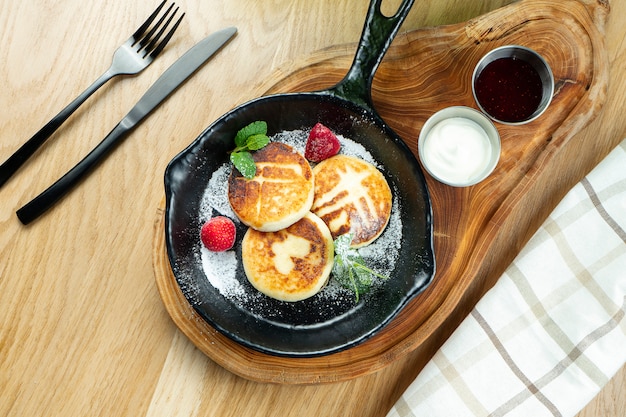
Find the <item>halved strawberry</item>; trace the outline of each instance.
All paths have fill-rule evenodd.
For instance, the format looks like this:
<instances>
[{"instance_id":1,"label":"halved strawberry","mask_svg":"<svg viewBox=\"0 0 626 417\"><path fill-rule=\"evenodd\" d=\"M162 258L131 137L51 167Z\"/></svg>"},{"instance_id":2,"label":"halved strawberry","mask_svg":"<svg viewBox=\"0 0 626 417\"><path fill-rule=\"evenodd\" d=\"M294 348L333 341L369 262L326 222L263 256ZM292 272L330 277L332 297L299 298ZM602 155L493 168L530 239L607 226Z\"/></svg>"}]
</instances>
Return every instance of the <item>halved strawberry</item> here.
<instances>
[{"instance_id":1,"label":"halved strawberry","mask_svg":"<svg viewBox=\"0 0 626 417\"><path fill-rule=\"evenodd\" d=\"M232 220L227 217L221 216L217 216L207 221L201 228L201 239L206 248L215 252L222 252L231 249L234 244L236 236L236 229Z\"/></svg>"},{"instance_id":2,"label":"halved strawberry","mask_svg":"<svg viewBox=\"0 0 626 417\"><path fill-rule=\"evenodd\" d=\"M319 162L332 156L336 155L339 151L341 146L339 141L335 134L327 127L320 123L317 123L312 129L309 135L305 148L305 158L312 162Z\"/></svg>"}]
</instances>

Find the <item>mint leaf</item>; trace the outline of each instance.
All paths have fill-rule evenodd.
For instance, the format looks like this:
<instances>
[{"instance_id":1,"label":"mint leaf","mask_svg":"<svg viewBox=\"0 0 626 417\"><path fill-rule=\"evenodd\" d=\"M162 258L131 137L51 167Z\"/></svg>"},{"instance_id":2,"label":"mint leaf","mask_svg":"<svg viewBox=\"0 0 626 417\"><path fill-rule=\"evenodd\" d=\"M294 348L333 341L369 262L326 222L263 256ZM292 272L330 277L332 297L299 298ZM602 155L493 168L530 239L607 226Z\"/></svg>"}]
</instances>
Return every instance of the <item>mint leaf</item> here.
<instances>
[{"instance_id":1,"label":"mint leaf","mask_svg":"<svg viewBox=\"0 0 626 417\"><path fill-rule=\"evenodd\" d=\"M250 136L259 135L267 135L267 123L263 121L256 121L239 130L235 138L235 143L237 147L245 147L248 139Z\"/></svg>"},{"instance_id":2,"label":"mint leaf","mask_svg":"<svg viewBox=\"0 0 626 417\"><path fill-rule=\"evenodd\" d=\"M355 262L353 266L355 277L355 285L357 288L358 294L364 294L368 293L370 289L373 282L373 278L372 271L367 268L362 268L363 263Z\"/></svg>"},{"instance_id":3,"label":"mint leaf","mask_svg":"<svg viewBox=\"0 0 626 417\"><path fill-rule=\"evenodd\" d=\"M246 146L248 150L253 151L258 150L264 147L268 144L270 140L268 136L264 134L254 134L256 135L249 136L246 141Z\"/></svg>"},{"instance_id":4,"label":"mint leaf","mask_svg":"<svg viewBox=\"0 0 626 417\"><path fill-rule=\"evenodd\" d=\"M334 241L334 245L335 253L342 258L346 257L350 250L350 246L354 236L351 232L343 235L338 236Z\"/></svg>"},{"instance_id":5,"label":"mint leaf","mask_svg":"<svg viewBox=\"0 0 626 417\"><path fill-rule=\"evenodd\" d=\"M254 178L256 171L256 165L254 161L250 152L243 151L230 154L230 159L236 168L245 178L250 179Z\"/></svg>"},{"instance_id":6,"label":"mint leaf","mask_svg":"<svg viewBox=\"0 0 626 417\"><path fill-rule=\"evenodd\" d=\"M383 279L387 279L387 277L377 273L366 266L365 262L357 250L350 248L353 238L353 233L349 233L337 237L334 241L335 259L332 272L338 283L345 288L352 290L355 294L355 302L358 302L361 294L366 294L370 289L373 282L373 277L376 276Z\"/></svg>"},{"instance_id":7,"label":"mint leaf","mask_svg":"<svg viewBox=\"0 0 626 417\"><path fill-rule=\"evenodd\" d=\"M236 168L245 178L250 179L254 178L256 171L256 166L250 152L258 150L266 146L271 141L267 135L267 123L262 121L256 121L239 130L236 135L235 140L236 147L230 154L230 159Z\"/></svg>"}]
</instances>

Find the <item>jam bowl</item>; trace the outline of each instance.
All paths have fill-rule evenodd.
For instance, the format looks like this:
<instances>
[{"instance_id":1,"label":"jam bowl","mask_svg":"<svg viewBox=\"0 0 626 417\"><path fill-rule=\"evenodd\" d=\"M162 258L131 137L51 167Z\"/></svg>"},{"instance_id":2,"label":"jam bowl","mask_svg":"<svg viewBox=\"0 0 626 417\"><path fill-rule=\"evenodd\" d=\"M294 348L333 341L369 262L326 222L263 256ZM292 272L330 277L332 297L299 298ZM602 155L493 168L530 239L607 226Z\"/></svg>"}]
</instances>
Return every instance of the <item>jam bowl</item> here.
<instances>
[{"instance_id":1,"label":"jam bowl","mask_svg":"<svg viewBox=\"0 0 626 417\"><path fill-rule=\"evenodd\" d=\"M536 52L528 47L517 45L507 45L492 50L480 59L475 68L472 78L472 89L475 101L482 112L489 116L493 121L504 124L515 125L528 123L536 119L548 108L554 93L554 79L552 71L546 60Z\"/></svg>"}]
</instances>

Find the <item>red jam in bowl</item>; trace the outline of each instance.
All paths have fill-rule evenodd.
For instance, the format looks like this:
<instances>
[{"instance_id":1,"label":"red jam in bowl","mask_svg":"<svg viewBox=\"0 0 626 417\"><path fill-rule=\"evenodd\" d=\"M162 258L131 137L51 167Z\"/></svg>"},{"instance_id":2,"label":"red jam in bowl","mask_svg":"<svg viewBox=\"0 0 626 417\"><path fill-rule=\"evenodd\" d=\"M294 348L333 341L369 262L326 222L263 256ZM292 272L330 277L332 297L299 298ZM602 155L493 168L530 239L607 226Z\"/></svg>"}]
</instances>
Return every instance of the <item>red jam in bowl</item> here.
<instances>
[{"instance_id":1,"label":"red jam in bowl","mask_svg":"<svg viewBox=\"0 0 626 417\"><path fill-rule=\"evenodd\" d=\"M477 100L485 112L495 119L505 122L513 123L528 120L538 108L542 99L543 89L541 77L536 69L529 63L521 59L513 57L503 57L495 60L485 66L476 79L474 88Z\"/></svg>"}]
</instances>

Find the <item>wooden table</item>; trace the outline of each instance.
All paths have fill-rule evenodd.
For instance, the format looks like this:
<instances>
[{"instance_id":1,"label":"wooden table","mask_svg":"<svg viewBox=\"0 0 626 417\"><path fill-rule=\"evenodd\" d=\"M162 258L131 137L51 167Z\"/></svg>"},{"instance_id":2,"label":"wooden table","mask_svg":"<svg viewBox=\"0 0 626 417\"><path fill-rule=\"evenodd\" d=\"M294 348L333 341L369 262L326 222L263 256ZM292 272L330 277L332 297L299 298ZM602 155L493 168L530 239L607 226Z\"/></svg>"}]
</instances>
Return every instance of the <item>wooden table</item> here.
<instances>
[{"instance_id":1,"label":"wooden table","mask_svg":"<svg viewBox=\"0 0 626 417\"><path fill-rule=\"evenodd\" d=\"M225 371L198 351L171 321L159 298L152 266L153 227L157 208L163 197L163 171L169 160L188 144L214 119L243 101L258 96L268 78L293 71L310 54L327 46L356 43L360 35L367 1L326 1L179 1L186 14L185 21L162 56L140 76L115 80L93 96L0 192L0 416L157 416L338 415L383 416L419 370L410 366L423 360L409 355L377 373L339 384L293 386L252 383ZM154 1L117 2L108 6L74 0L32 2L6 2L0 8L0 79L4 80L0 101L0 161L6 159L14 150L108 67L112 53L156 5ZM57 206L29 227L22 226L13 213L71 167L111 130L161 72L189 47L213 31L232 24L240 29L236 39L171 97L130 136L103 165ZM612 70L607 101L601 114L579 134L617 144L626 134L623 104L626 94L625 66L626 0L613 0L606 30L606 44ZM401 30L461 22L507 4L510 0L468 3L464 0L418 1ZM622 370L582 412L580 416L623 416L626 412L626 368ZM599 161L608 150L602 149L594 158Z\"/></svg>"}]
</instances>

